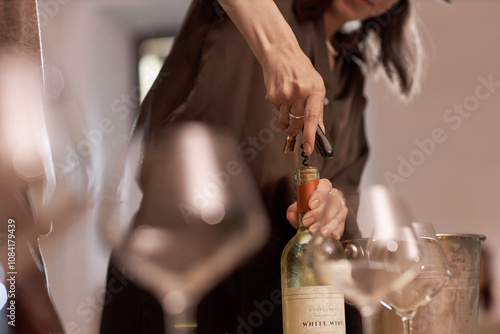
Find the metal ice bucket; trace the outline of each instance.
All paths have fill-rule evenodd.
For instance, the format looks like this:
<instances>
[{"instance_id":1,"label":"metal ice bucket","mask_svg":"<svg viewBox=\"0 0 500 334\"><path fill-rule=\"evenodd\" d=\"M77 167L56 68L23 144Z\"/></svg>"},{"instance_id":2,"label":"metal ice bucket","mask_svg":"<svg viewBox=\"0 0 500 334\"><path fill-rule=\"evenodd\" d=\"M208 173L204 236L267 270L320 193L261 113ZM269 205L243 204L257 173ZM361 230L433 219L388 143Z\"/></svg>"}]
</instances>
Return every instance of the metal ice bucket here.
<instances>
[{"instance_id":1,"label":"metal ice bucket","mask_svg":"<svg viewBox=\"0 0 500 334\"><path fill-rule=\"evenodd\" d=\"M479 287L481 244L486 238L482 235L467 234L437 234L440 240L450 266L451 274L451 280L432 301L418 310L414 319L413 328L415 333L442 334L475 334L477 330Z\"/></svg>"},{"instance_id":2,"label":"metal ice bucket","mask_svg":"<svg viewBox=\"0 0 500 334\"><path fill-rule=\"evenodd\" d=\"M477 330L479 286L481 243L486 239L484 235L466 234L437 234L440 240L449 264L451 272L451 278L448 284L426 305L419 308L413 321L413 334L476 334ZM401 319L391 311L384 308L380 314L378 334L399 334L403 332Z\"/></svg>"}]
</instances>

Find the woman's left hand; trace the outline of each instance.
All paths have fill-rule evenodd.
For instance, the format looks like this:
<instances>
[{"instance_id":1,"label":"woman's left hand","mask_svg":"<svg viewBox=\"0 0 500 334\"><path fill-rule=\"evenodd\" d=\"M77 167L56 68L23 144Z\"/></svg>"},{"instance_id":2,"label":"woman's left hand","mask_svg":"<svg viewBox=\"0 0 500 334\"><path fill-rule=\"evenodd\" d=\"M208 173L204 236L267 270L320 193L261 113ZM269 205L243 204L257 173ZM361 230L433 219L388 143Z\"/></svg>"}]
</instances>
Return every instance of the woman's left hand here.
<instances>
[{"instance_id":1,"label":"woman's left hand","mask_svg":"<svg viewBox=\"0 0 500 334\"><path fill-rule=\"evenodd\" d=\"M343 234L348 210L345 204L345 199L341 191L332 187L331 182L327 179L321 179L316 189L311 196L309 200L309 206L310 210L303 217L303 224L309 231L312 236L318 231L324 236L331 234L335 239L340 239ZM287 209L287 218L292 226L298 228L297 213L297 202L295 202Z\"/></svg>"}]
</instances>

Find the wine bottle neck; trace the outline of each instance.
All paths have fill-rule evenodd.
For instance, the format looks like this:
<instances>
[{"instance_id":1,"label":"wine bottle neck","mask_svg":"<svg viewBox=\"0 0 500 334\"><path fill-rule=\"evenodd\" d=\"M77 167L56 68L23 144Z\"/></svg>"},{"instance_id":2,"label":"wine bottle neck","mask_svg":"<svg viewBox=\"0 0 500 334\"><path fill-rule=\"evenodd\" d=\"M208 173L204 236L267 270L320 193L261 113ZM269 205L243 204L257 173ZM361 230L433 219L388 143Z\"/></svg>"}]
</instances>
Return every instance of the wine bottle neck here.
<instances>
[{"instance_id":1,"label":"wine bottle neck","mask_svg":"<svg viewBox=\"0 0 500 334\"><path fill-rule=\"evenodd\" d=\"M303 218L306 212L302 213L298 213L298 231L304 231L308 229L303 225Z\"/></svg>"},{"instance_id":2,"label":"wine bottle neck","mask_svg":"<svg viewBox=\"0 0 500 334\"><path fill-rule=\"evenodd\" d=\"M298 228L299 232L307 230L302 223L304 215L310 210L309 205L309 201L310 197L317 187L319 182L319 173L317 168L312 166L301 166L296 171L295 177L297 189L297 216L299 225Z\"/></svg>"}]
</instances>

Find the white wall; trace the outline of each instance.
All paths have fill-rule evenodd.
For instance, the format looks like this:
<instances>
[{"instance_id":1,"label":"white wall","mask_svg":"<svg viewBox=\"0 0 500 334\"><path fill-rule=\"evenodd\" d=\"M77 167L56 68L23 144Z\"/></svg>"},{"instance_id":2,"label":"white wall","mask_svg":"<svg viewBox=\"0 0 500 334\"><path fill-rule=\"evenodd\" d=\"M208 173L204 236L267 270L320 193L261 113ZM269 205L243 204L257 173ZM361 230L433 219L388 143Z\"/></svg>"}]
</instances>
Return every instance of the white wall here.
<instances>
[{"instance_id":1,"label":"white wall","mask_svg":"<svg viewBox=\"0 0 500 334\"><path fill-rule=\"evenodd\" d=\"M127 96L135 93L136 81L135 40L137 36L156 35L174 31L181 21L189 0L40 0L43 45L49 84L55 97L51 102L53 117L63 130L63 141L55 142L55 160L63 164L74 162L65 144L75 149L87 139L82 131L99 130L102 119L109 119L114 128L112 132L104 133L92 148L95 154L94 158L80 157L80 163L72 165L59 181L73 185L89 197L88 209L55 224L54 231L50 236L41 240L55 304L62 317L68 333L93 334L97 332L109 248L99 236L98 226L103 215L102 198L104 182L117 173L110 162L117 158L130 128L131 115L138 105L132 101L129 114L117 112L116 101L122 106ZM385 172L398 173L399 157L407 159L419 149L414 140L428 139L435 128L441 128L446 138L401 182L394 184L394 190L408 202L415 219L434 222L438 232L465 232L486 234L488 238L487 244L495 254L496 278L500 277L500 245L495 211L500 193L500 178L495 177L500 160L497 156L500 134L496 128L500 117L496 109L500 101L498 86L455 130L442 116L454 105L472 101L480 76L500 82L500 47L496 41L499 28L500 3L492 0L455 0L452 7L440 5L432 0L422 0L418 2L427 29L425 43L429 58L428 73L422 94L408 107L395 101L381 83L370 82L368 89L371 101L367 111L367 129L372 150L363 184L386 183ZM362 226L366 234L369 229L365 219Z\"/></svg>"},{"instance_id":2,"label":"white wall","mask_svg":"<svg viewBox=\"0 0 500 334\"><path fill-rule=\"evenodd\" d=\"M381 82L370 81L367 91L371 99L367 112L367 129L371 146L371 155L364 177L362 190L370 184L379 183L391 186L410 209L411 215L415 220L432 222L439 233L474 233L487 235L488 240L483 244L493 252L496 282L500 281L500 226L499 222L500 176L500 47L498 41L500 26L500 2L487 0L477 1L454 0L452 6L440 5L432 0L418 1L422 21L426 28L424 32L424 44L428 57L428 70L421 94L409 105L397 103ZM370 228L364 210L365 206L361 204L361 222L364 233L368 235ZM476 88L489 78L495 83L489 88ZM416 141L427 142L427 153L420 148ZM431 142L433 131L439 131L438 141ZM410 168L400 166L403 159L410 163ZM463 105L463 117L456 111Z\"/></svg>"}]
</instances>

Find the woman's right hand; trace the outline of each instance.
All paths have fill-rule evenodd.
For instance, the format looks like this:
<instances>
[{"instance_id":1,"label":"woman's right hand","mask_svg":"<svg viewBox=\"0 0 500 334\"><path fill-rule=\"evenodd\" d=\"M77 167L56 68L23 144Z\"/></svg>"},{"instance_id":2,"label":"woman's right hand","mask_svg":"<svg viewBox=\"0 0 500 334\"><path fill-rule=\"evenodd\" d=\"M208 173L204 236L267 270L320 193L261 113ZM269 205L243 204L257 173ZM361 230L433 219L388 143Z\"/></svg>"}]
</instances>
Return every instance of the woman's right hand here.
<instances>
[{"instance_id":1,"label":"woman's right hand","mask_svg":"<svg viewBox=\"0 0 500 334\"><path fill-rule=\"evenodd\" d=\"M279 124L282 130L287 129L290 136L295 136L303 129L303 137L304 151L306 155L310 155L313 151L317 126L324 127L323 122L323 103L325 96L325 88L323 79L313 66L309 58L305 55L297 44L292 50L276 50L270 53L262 64L267 92L266 99L274 105L280 112ZM301 119L295 119L289 116L290 113Z\"/></svg>"},{"instance_id":2,"label":"woman's right hand","mask_svg":"<svg viewBox=\"0 0 500 334\"><path fill-rule=\"evenodd\" d=\"M265 83L267 91L267 98L280 112L279 122L282 129L287 129L290 136L297 135L303 128L303 141L305 154L310 155L314 148L316 130L318 125L323 127L323 103L325 95L325 88L323 80L301 48L292 30L286 21L273 0L218 0L221 5L242 34L263 68ZM292 119L288 113L300 117L300 119Z\"/></svg>"}]
</instances>

